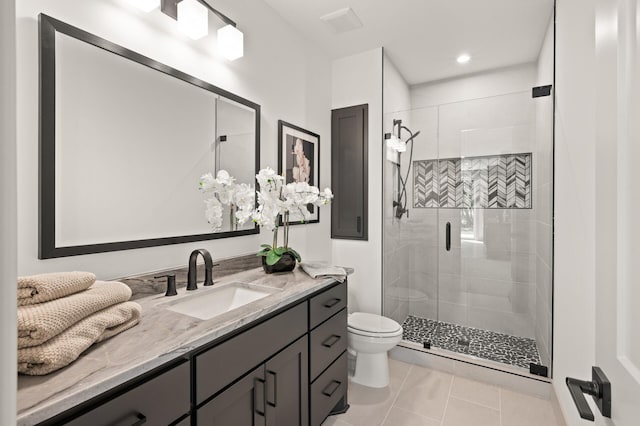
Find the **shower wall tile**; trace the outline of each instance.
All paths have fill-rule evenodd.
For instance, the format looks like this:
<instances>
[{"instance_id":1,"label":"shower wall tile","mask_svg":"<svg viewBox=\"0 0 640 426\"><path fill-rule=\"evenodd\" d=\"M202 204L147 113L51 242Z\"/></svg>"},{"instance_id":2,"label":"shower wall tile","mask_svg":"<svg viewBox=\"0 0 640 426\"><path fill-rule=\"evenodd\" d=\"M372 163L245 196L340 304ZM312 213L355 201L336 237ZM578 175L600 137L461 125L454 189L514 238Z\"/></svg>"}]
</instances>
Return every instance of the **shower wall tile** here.
<instances>
[{"instance_id":1,"label":"shower wall tile","mask_svg":"<svg viewBox=\"0 0 640 426\"><path fill-rule=\"evenodd\" d=\"M463 196L463 190L461 174L461 159L458 158L454 159L442 159L438 161L438 175L431 177L437 179L439 183L438 193L439 207L444 208L456 208L462 206Z\"/></svg>"},{"instance_id":2,"label":"shower wall tile","mask_svg":"<svg viewBox=\"0 0 640 426\"><path fill-rule=\"evenodd\" d=\"M414 193L413 191L414 199L413 204L415 208L434 208L439 207L438 172L437 168L439 163L435 160L431 160L429 161L414 161Z\"/></svg>"},{"instance_id":3,"label":"shower wall tile","mask_svg":"<svg viewBox=\"0 0 640 426\"><path fill-rule=\"evenodd\" d=\"M434 319L434 320L438 318L438 306L437 299L427 299L425 300L411 300L409 303L409 314L417 317L430 319Z\"/></svg>"},{"instance_id":4,"label":"shower wall tile","mask_svg":"<svg viewBox=\"0 0 640 426\"><path fill-rule=\"evenodd\" d=\"M439 321L468 326L469 324L467 315L468 313L468 309L466 305L462 305L456 304L440 301L438 307Z\"/></svg>"},{"instance_id":5,"label":"shower wall tile","mask_svg":"<svg viewBox=\"0 0 640 426\"><path fill-rule=\"evenodd\" d=\"M501 312L490 310L471 307L468 310L468 326L495 331L520 337L535 338L535 331L527 315Z\"/></svg>"},{"instance_id":6,"label":"shower wall tile","mask_svg":"<svg viewBox=\"0 0 640 426\"><path fill-rule=\"evenodd\" d=\"M462 276L443 273L441 273L439 283L439 300L460 305L467 305L468 295L466 284Z\"/></svg>"},{"instance_id":7,"label":"shower wall tile","mask_svg":"<svg viewBox=\"0 0 640 426\"><path fill-rule=\"evenodd\" d=\"M413 162L413 208L454 208L523 209L532 207L531 185L532 153L479 157L454 158L435 160L418 160Z\"/></svg>"}]
</instances>

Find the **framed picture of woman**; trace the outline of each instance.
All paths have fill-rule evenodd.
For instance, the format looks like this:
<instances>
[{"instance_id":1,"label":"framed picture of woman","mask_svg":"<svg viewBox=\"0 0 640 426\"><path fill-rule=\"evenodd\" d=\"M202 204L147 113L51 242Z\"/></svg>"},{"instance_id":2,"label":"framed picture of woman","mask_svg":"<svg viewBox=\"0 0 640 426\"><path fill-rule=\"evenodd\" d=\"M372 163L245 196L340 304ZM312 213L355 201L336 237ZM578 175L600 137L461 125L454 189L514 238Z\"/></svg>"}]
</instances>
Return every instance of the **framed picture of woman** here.
<instances>
[{"instance_id":1,"label":"framed picture of woman","mask_svg":"<svg viewBox=\"0 0 640 426\"><path fill-rule=\"evenodd\" d=\"M278 173L285 176L285 183L300 182L305 182L312 186L320 186L319 177L319 150L320 136L317 134L286 122L282 120L278 120L278 138L279 144L278 167ZM307 207L311 218L306 219L299 214L294 214L292 211L289 218L290 224L319 223L319 208L309 203Z\"/></svg>"}]
</instances>

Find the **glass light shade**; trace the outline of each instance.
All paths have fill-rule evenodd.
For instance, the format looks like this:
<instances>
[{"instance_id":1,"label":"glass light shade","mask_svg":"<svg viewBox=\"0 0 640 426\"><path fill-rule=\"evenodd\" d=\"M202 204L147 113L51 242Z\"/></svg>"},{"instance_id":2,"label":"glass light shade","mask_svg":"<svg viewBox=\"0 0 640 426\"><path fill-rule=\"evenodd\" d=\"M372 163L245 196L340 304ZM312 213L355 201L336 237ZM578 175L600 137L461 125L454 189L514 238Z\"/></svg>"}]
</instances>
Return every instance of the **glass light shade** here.
<instances>
[{"instance_id":1,"label":"glass light shade","mask_svg":"<svg viewBox=\"0 0 640 426\"><path fill-rule=\"evenodd\" d=\"M231 25L226 25L218 30L217 35L218 39L217 42L219 51L225 58L232 61L243 56L243 33L235 27Z\"/></svg>"},{"instance_id":2,"label":"glass light shade","mask_svg":"<svg viewBox=\"0 0 640 426\"><path fill-rule=\"evenodd\" d=\"M197 0L183 0L178 3L177 11L178 19L177 18L178 26L182 32L190 38L196 40L208 35L208 9Z\"/></svg>"},{"instance_id":3,"label":"glass light shade","mask_svg":"<svg viewBox=\"0 0 640 426\"><path fill-rule=\"evenodd\" d=\"M141 10L148 13L155 9L159 7L160 7L161 0L130 0L131 3Z\"/></svg>"}]
</instances>

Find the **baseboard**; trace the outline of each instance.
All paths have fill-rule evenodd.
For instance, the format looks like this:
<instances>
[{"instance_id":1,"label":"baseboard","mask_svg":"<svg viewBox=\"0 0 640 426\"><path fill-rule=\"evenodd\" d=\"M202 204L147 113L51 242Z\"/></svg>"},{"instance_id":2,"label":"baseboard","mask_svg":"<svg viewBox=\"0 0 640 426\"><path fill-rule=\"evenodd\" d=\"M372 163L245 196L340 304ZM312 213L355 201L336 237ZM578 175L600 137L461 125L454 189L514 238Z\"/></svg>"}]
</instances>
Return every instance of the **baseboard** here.
<instances>
[{"instance_id":1,"label":"baseboard","mask_svg":"<svg viewBox=\"0 0 640 426\"><path fill-rule=\"evenodd\" d=\"M554 386L552 386L551 401L556 419L559 426L567 426L567 422L562 409L560 405L558 397Z\"/></svg>"}]
</instances>

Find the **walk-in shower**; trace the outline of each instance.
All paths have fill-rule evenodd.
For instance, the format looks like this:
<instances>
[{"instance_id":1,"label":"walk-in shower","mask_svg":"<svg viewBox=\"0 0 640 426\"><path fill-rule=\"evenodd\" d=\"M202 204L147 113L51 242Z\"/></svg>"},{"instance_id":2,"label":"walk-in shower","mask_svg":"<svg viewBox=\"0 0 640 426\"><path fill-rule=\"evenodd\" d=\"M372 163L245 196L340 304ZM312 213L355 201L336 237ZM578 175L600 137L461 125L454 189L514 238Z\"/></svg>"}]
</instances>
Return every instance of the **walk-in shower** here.
<instances>
[{"instance_id":1,"label":"walk-in shower","mask_svg":"<svg viewBox=\"0 0 640 426\"><path fill-rule=\"evenodd\" d=\"M551 9L530 60L506 67L491 68L467 75L463 73L440 80L411 85L407 84L389 58L385 58L385 96L383 122L385 137L383 208L383 314L404 326L401 346L521 374L550 375L552 352L552 234L553 164L553 90L548 90L553 83L553 22ZM544 85L546 90L531 90Z\"/></svg>"}]
</instances>

